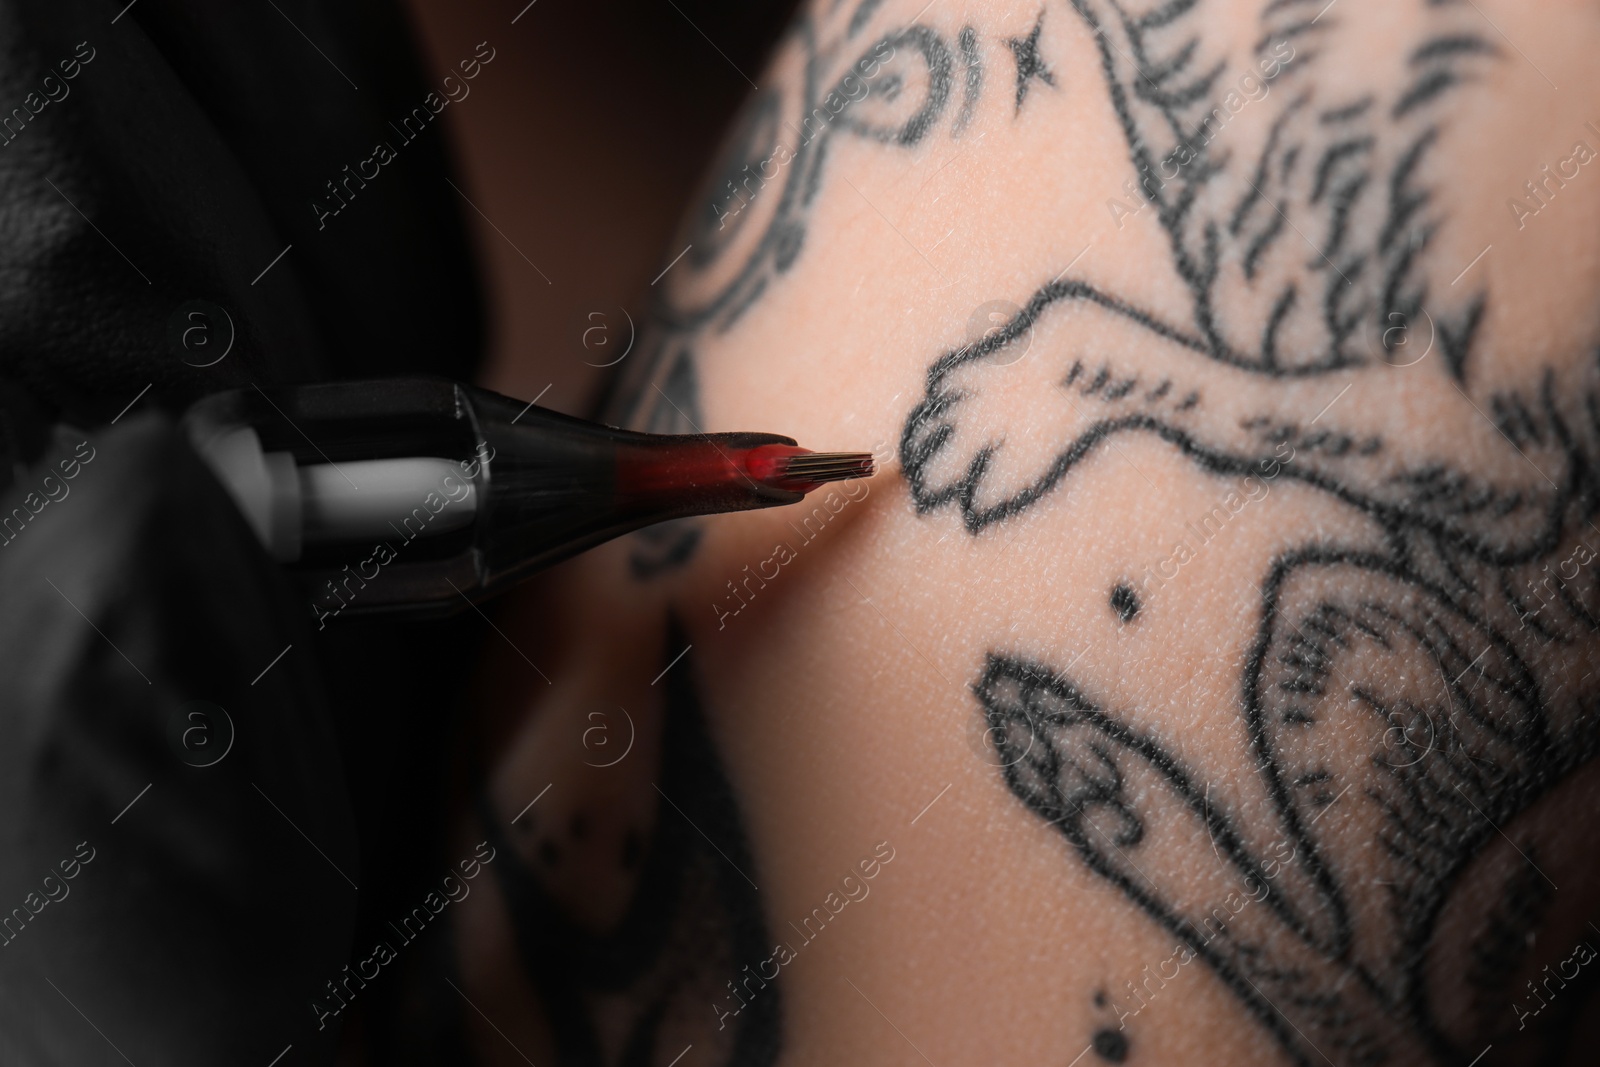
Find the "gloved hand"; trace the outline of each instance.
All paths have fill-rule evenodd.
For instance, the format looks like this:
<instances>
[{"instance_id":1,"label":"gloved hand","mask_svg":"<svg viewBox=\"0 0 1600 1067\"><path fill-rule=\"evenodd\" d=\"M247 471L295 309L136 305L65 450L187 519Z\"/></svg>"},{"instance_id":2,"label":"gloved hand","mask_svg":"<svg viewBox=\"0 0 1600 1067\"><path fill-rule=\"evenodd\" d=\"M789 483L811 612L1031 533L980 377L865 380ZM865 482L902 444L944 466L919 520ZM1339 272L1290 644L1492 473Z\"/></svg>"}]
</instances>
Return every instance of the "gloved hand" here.
<instances>
[{"instance_id":1,"label":"gloved hand","mask_svg":"<svg viewBox=\"0 0 1600 1067\"><path fill-rule=\"evenodd\" d=\"M195 5L176 1L0 0L0 687L0 1063L272 1064L330 1062L338 1028L319 1026L310 1004L343 976L350 944L426 851L403 847L432 794L391 788L402 777L425 781L456 671L415 679L402 669L440 630L348 627L315 636L246 526L173 424L188 403L214 390L345 376L429 372L469 378L481 337L475 282L435 127L417 137L335 217L319 219L312 202L429 90L411 68L403 24L387 3L280 0L276 5Z\"/></svg>"},{"instance_id":2,"label":"gloved hand","mask_svg":"<svg viewBox=\"0 0 1600 1067\"><path fill-rule=\"evenodd\" d=\"M317 1032L305 1005L321 976L339 979L354 927L360 871L355 831L336 740L307 627L229 500L166 419L146 414L93 434L59 424L37 461L19 473L0 526L0 674L7 690L0 727L0 949L0 1062L81 1064L113 1061L111 1045L137 1063L267 1062L287 1045L330 1059L335 1031Z\"/></svg>"}]
</instances>

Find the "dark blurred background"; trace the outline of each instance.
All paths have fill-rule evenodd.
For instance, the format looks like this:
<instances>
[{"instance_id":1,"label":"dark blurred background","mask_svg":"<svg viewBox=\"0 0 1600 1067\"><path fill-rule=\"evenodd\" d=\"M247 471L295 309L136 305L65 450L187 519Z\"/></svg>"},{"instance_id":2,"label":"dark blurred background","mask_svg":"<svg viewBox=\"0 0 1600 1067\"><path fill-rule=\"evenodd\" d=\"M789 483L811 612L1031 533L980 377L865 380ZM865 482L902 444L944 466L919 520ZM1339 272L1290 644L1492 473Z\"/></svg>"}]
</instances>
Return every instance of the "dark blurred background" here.
<instances>
[{"instance_id":1,"label":"dark blurred background","mask_svg":"<svg viewBox=\"0 0 1600 1067\"><path fill-rule=\"evenodd\" d=\"M488 338L477 381L498 391L575 415L590 416L614 368L597 367L618 357L647 314L650 283L678 251L674 236L728 126L797 6L792 0L751 3L746 0L536 0L511 27L506 23L527 0L409 0L424 79L433 87L486 41L496 56L471 83L471 96L444 109L443 131L483 291ZM454 658L467 668L484 639L497 640L476 614L465 614L444 624L378 626L352 632L349 656L338 641L324 643L323 661L334 665L364 657L371 671L329 671L336 707L372 709L340 718L365 876L354 944L361 947L387 935L382 922L410 907L436 877L451 804L450 770L477 723L464 676L407 670L404 663ZM428 1004L415 970L430 966L421 953L375 983L368 999L346 1017L341 1063L421 1062L452 1047L450 1039L430 1044L435 1019L451 1017L461 1006ZM378 730L379 708L405 709L403 717ZM514 595L537 600L542 582L536 579Z\"/></svg>"},{"instance_id":2,"label":"dark blurred background","mask_svg":"<svg viewBox=\"0 0 1600 1067\"><path fill-rule=\"evenodd\" d=\"M650 282L675 253L668 243L728 121L761 75L764 59L796 7L792 0L538 0L508 29L505 12L517 12L525 0L409 0L426 72L435 83L486 39L498 56L473 83L472 96L443 114L461 188L478 207L461 204L483 268L490 332L483 384L530 400L549 385L541 405L584 414L601 387L603 370L590 366L616 357L628 332L615 310L624 307L638 324ZM583 330L604 322L612 350L582 344Z\"/></svg>"}]
</instances>

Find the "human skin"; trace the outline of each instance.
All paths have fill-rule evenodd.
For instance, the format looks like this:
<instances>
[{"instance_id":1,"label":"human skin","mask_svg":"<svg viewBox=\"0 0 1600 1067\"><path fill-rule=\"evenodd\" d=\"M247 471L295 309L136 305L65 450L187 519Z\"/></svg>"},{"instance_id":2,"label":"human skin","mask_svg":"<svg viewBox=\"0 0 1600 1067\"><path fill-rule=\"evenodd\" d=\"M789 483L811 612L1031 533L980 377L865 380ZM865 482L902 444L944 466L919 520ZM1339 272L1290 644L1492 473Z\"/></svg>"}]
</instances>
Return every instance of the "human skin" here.
<instances>
[{"instance_id":1,"label":"human skin","mask_svg":"<svg viewBox=\"0 0 1600 1067\"><path fill-rule=\"evenodd\" d=\"M773 429L816 449L874 449L882 465L866 489L818 491L806 505L686 524L606 545L548 575L499 610L504 639L482 672L482 805L462 810L461 842L500 832L510 860L455 915L468 1034L484 1062L667 1062L704 1063L1174 1063L1583 1062L1593 984L1596 784L1600 407L1597 343L1597 23L1588 5L1338 3L1170 4L1139 28L1109 3L870 3L817 6L778 52L666 262L682 248L609 409L616 422L670 432Z\"/></svg>"}]
</instances>

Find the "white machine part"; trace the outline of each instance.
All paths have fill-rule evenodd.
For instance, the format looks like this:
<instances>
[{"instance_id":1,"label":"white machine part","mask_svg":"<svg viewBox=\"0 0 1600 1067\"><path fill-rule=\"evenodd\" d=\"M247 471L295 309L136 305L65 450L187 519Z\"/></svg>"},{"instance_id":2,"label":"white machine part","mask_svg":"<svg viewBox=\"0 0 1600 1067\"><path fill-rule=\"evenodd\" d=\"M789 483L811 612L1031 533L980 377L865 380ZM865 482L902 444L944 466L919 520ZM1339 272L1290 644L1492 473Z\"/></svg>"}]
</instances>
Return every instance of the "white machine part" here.
<instances>
[{"instance_id":1,"label":"white machine part","mask_svg":"<svg viewBox=\"0 0 1600 1067\"><path fill-rule=\"evenodd\" d=\"M272 557L284 563L299 561L304 545L403 536L402 527L420 509L427 518L420 525L421 535L434 536L472 524L477 510L477 489L456 460L433 457L407 457L298 466L290 452L265 452L254 429L234 426L215 435L199 451L227 489ZM425 506L430 494L445 503L436 509Z\"/></svg>"}]
</instances>

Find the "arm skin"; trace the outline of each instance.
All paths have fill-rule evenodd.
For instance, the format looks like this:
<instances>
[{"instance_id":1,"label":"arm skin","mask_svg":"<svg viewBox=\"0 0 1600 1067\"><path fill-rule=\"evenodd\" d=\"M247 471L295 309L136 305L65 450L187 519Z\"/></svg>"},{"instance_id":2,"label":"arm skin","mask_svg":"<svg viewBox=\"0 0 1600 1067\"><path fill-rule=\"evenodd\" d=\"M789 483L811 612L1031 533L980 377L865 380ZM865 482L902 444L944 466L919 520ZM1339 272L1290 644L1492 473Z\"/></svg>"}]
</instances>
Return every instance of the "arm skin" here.
<instances>
[{"instance_id":1,"label":"arm skin","mask_svg":"<svg viewBox=\"0 0 1600 1067\"><path fill-rule=\"evenodd\" d=\"M468 1041L489 1062L632 1063L733 1063L1473 1063L1584 1062L1595 978L1596 820L1600 633L1600 311L1597 11L1583 4L1049 0L1042 4L822 0L783 42L671 252L693 245L661 280L649 330L611 399L617 422L674 432L772 428L820 449L875 447L886 463L864 494L817 493L805 507L663 528L605 547L559 571L501 612L510 647L486 667L475 801L461 815L461 840L499 839L496 879L454 918Z\"/></svg>"}]
</instances>

